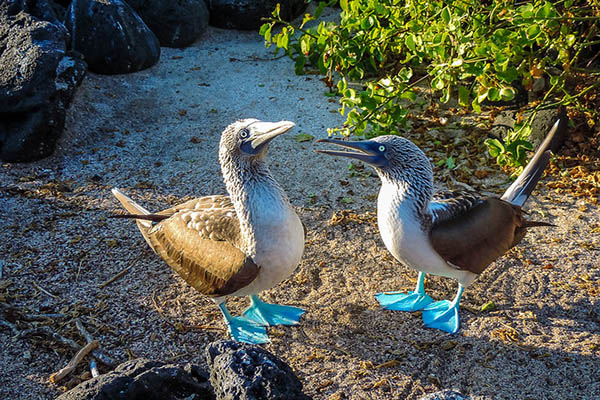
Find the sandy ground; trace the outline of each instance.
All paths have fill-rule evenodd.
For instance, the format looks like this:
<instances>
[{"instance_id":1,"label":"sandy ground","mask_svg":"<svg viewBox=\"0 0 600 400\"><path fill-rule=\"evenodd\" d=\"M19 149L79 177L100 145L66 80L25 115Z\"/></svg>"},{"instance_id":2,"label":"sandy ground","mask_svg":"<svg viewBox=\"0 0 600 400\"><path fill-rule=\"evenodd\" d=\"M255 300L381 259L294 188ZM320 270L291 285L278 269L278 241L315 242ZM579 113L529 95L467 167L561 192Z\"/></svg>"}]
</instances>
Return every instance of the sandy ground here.
<instances>
[{"instance_id":1,"label":"sandy ground","mask_svg":"<svg viewBox=\"0 0 600 400\"><path fill-rule=\"evenodd\" d=\"M379 291L412 289L417 273L398 264L385 249L374 222L374 200L380 183L377 178L348 170L348 162L313 153L314 142L297 142L294 136L303 133L325 138L326 129L342 122L335 100L328 100L318 76L296 76L288 58L275 59L256 34L211 29L204 38L188 49L162 49L160 64L142 72L120 76L87 75L69 111L66 132L57 152L51 158L32 164L4 164L0 169L0 260L3 266L0 282L0 304L18 310L4 316L21 330L42 324L83 344L72 319L78 317L110 356L120 361L139 356L204 364L204 345L227 335L216 306L182 281L148 248L132 222L105 218L119 208L109 189L117 186L152 210L159 210L189 197L224 192L217 159L219 134L226 125L241 117L295 121L298 127L275 141L269 149L272 169L309 229L304 257L295 276L262 295L267 300L304 307L308 311L299 326L268 329L272 342L264 347L289 363L303 382L307 393L317 399L412 399L443 388L453 388L478 399L600 399L600 318L598 281L600 277L600 212L588 202L549 191L542 184L526 208L535 216L558 226L529 233L518 248L496 262L465 292L461 308L462 328L456 336L423 327L419 313L382 311L372 295ZM45 338L15 337L9 330L0 326L0 399L50 399L81 381L77 377L54 386L47 377L66 364L74 352ZM456 288L454 281L433 277L425 286L434 299L451 298ZM29 321L22 315L60 312L66 317ZM233 312L243 311L245 299L229 301ZM101 288L102 283L129 267L121 278ZM480 312L481 306L491 301L496 309ZM488 188L498 193L505 184ZM86 377L83 365L75 373Z\"/></svg>"}]
</instances>

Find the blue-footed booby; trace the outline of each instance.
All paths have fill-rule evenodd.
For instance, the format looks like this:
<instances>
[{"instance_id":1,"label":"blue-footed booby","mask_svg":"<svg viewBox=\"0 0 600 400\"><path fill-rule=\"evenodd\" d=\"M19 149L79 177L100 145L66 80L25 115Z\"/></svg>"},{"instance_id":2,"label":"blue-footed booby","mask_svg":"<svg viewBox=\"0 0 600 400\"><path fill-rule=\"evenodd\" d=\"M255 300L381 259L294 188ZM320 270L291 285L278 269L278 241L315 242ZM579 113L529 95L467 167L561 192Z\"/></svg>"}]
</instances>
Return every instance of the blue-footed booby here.
<instances>
[{"instance_id":1,"label":"blue-footed booby","mask_svg":"<svg viewBox=\"0 0 600 400\"><path fill-rule=\"evenodd\" d=\"M238 341L253 343L265 343L269 341L265 326L278 324L287 325L297 324L304 311L300 308L266 303L261 300L257 294L274 286L290 276L300 262L304 248L304 227L284 191L270 173L266 160L266 151L271 140L292 128L295 124L289 121L265 122L254 119L244 119L229 125L220 136L219 158L223 177L229 196L217 195L197 198L160 212L152 214L117 189L111 191L129 213L115 217L135 218L143 236L152 249L188 283L200 292L211 297L221 309L231 337ZM250 296L251 305L242 316L233 317L225 306L228 296Z\"/></svg>"},{"instance_id":2,"label":"blue-footed booby","mask_svg":"<svg viewBox=\"0 0 600 400\"><path fill-rule=\"evenodd\" d=\"M425 153L409 140L398 136L386 135L363 141L345 141L333 139L318 140L358 151L316 150L320 153L357 159L374 167L382 183L378 197L377 208L378 227L384 244L396 259L419 272L415 290L409 293L391 292L377 294L376 298L385 309L412 311L422 310L422 317L426 326L456 334L459 328L459 303L463 292L489 264L520 242L529 227L552 225L547 223L526 220L521 208L533 190L551 157L550 142L558 127L557 121L525 169L500 198L488 197L472 192L434 192L433 176L431 164ZM458 291L454 299L435 302L424 292L424 278L426 273L452 278L459 282Z\"/></svg>"}]
</instances>

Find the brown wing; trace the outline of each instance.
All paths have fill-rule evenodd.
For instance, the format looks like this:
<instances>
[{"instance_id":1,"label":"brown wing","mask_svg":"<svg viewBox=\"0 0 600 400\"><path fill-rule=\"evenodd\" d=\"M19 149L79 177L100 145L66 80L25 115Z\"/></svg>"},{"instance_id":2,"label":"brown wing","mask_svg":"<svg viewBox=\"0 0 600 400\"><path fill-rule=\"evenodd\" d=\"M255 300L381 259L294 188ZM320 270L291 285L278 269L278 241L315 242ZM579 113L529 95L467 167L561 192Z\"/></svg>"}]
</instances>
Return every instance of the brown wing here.
<instances>
[{"instance_id":1,"label":"brown wing","mask_svg":"<svg viewBox=\"0 0 600 400\"><path fill-rule=\"evenodd\" d=\"M154 226L149 233L149 239L156 252L187 282L203 294L211 296L221 296L233 293L252 282L256 277L260 268L240 250L242 242L238 218L229 198L222 196L214 196L192 200L161 213L173 214Z\"/></svg>"},{"instance_id":2,"label":"brown wing","mask_svg":"<svg viewBox=\"0 0 600 400\"><path fill-rule=\"evenodd\" d=\"M219 195L215 195L211 196L207 196L196 198L157 213L160 215L168 215L170 216L181 210L209 210L218 208L234 210L233 205L229 196Z\"/></svg>"},{"instance_id":3,"label":"brown wing","mask_svg":"<svg viewBox=\"0 0 600 400\"><path fill-rule=\"evenodd\" d=\"M494 198L484 198L476 203L470 208L462 210L451 218L447 216L440 222L435 222L430 232L430 239L435 250L447 261L460 268L479 274L492 262L504 254L521 240L524 235L526 226L520 208L502 200Z\"/></svg>"}]
</instances>

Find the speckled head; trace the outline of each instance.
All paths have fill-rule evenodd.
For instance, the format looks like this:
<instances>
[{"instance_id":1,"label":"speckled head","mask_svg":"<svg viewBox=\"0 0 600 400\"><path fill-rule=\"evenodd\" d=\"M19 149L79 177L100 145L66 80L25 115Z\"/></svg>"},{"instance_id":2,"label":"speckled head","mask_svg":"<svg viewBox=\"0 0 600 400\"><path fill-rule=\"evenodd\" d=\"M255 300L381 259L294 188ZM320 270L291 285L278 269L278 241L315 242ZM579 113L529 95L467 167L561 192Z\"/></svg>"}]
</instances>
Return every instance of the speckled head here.
<instances>
[{"instance_id":1,"label":"speckled head","mask_svg":"<svg viewBox=\"0 0 600 400\"><path fill-rule=\"evenodd\" d=\"M431 174L431 166L429 161L425 154L413 143L409 140L402 137L390 135L376 137L372 140L360 141L345 141L333 139L322 139L317 142L323 142L330 143L353 150L358 150L358 152L323 150L315 150L320 153L337 156L342 156L359 160L369 164L373 166L381 177L393 177L399 180L402 176L411 175L412 170L422 171L426 174Z\"/></svg>"},{"instance_id":2,"label":"speckled head","mask_svg":"<svg viewBox=\"0 0 600 400\"><path fill-rule=\"evenodd\" d=\"M276 137L290 130L295 124L289 121L269 122L265 122L255 119L244 119L237 121L226 128L223 132L221 136L219 151L219 157L222 163L229 160L234 160L251 162L255 160L259 160L263 158L270 142Z\"/></svg>"}]
</instances>

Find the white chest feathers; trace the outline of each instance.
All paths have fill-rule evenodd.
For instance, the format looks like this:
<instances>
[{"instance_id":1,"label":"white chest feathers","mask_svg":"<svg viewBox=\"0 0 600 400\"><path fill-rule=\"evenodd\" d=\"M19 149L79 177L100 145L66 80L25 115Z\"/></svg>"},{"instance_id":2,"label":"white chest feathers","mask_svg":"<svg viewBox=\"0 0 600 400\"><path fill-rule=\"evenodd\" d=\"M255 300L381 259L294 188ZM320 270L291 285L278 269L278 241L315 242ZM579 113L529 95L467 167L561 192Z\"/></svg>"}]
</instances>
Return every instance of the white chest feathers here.
<instances>
[{"instance_id":1,"label":"white chest feathers","mask_svg":"<svg viewBox=\"0 0 600 400\"><path fill-rule=\"evenodd\" d=\"M261 197L250 202L251 206L250 213L252 221L252 229L251 234L253 238L247 251L257 265L261 267L260 273L256 279L247 289L248 293L261 291L271 288L290 276L299 264L304 251L304 228L298 216L287 200L268 192L264 193L259 192L252 195Z\"/></svg>"},{"instance_id":2,"label":"white chest feathers","mask_svg":"<svg viewBox=\"0 0 600 400\"><path fill-rule=\"evenodd\" d=\"M389 251L395 258L411 267L416 268L422 257L420 255L429 245L427 236L422 231L419 221L416 218L412 209L413 204L410 200L401 198L396 187L392 185L383 184L379 193L377 211L379 231L383 241Z\"/></svg>"}]
</instances>

